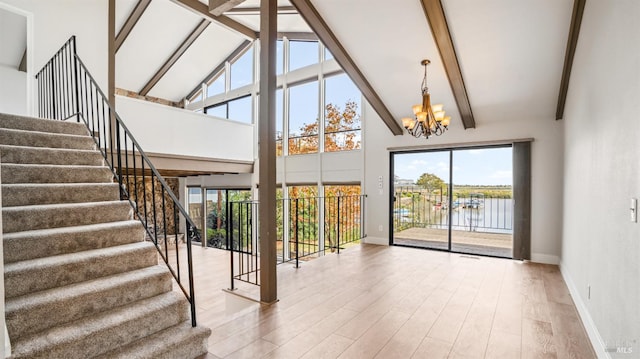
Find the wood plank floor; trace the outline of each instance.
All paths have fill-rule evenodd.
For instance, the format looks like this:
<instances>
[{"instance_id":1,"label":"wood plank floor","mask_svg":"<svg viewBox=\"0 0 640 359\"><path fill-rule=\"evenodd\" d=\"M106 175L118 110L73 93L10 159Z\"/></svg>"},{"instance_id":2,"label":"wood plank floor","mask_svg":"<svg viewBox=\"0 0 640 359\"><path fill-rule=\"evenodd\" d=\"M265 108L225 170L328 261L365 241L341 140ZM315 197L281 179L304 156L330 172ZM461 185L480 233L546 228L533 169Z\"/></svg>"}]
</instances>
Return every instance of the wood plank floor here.
<instances>
[{"instance_id":1,"label":"wood plank floor","mask_svg":"<svg viewBox=\"0 0 640 359\"><path fill-rule=\"evenodd\" d=\"M212 328L207 358L530 358L596 358L558 267L496 258L463 256L458 254L398 247L359 245L344 251L304 263L296 270L290 263L278 266L279 303L265 306L222 291L229 287L228 254L224 251L194 247L195 283L199 323Z\"/></svg>"}]
</instances>

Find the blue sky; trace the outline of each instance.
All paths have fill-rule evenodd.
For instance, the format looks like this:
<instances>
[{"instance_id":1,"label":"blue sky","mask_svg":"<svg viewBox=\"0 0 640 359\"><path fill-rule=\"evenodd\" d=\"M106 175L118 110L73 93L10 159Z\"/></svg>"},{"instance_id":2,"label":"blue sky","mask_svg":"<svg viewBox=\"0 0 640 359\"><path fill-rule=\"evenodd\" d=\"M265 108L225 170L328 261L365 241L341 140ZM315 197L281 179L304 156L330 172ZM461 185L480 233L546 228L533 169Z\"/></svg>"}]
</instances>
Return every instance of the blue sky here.
<instances>
[{"instance_id":1,"label":"blue sky","mask_svg":"<svg viewBox=\"0 0 640 359\"><path fill-rule=\"evenodd\" d=\"M453 183L459 185L512 185L512 147L504 148L494 148L459 150L453 152ZM436 175L447 182L449 178L449 151L444 151L435 152L396 154L394 158L394 174L403 179L411 179L415 181L422 173L431 173Z\"/></svg>"}]
</instances>

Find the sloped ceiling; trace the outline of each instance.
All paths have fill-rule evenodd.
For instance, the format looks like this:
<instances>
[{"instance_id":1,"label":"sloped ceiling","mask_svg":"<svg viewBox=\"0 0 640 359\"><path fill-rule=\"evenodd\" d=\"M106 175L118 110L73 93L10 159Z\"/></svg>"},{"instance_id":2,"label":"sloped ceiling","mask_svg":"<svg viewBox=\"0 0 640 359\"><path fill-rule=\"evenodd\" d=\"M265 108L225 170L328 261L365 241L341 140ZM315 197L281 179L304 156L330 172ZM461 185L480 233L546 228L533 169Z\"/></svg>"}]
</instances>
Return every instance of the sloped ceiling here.
<instances>
[{"instance_id":1,"label":"sloped ceiling","mask_svg":"<svg viewBox=\"0 0 640 359\"><path fill-rule=\"evenodd\" d=\"M505 121L517 118L554 118L571 15L573 0L441 0L458 58L477 127L492 121ZM420 61L425 58L430 59L428 86L434 103L443 103L448 114L452 116L452 126L462 128L454 97L421 4L421 0L309 0L317 10L396 119L411 115L411 106L420 101L420 87L423 71ZM201 20L199 16L169 1L153 1L116 55L116 86L138 92ZM178 102L217 65L225 59L245 39L240 35L213 22L149 93L149 95ZM298 14L280 14L278 31L307 32L311 29ZM228 12L227 16L259 32L259 15L252 13ZM137 0L117 0L117 28L121 27ZM258 8L260 0L247 0L238 7ZM291 6L287 0L279 0L279 6Z\"/></svg>"}]
</instances>

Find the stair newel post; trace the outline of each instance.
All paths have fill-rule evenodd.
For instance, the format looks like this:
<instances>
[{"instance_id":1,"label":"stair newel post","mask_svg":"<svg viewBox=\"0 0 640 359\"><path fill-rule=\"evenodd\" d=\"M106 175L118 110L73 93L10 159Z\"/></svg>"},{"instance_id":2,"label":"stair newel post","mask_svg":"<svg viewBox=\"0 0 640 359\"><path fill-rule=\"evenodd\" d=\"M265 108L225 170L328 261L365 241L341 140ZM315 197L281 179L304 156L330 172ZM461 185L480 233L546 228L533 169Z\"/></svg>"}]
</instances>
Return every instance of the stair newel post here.
<instances>
[{"instance_id":1,"label":"stair newel post","mask_svg":"<svg viewBox=\"0 0 640 359\"><path fill-rule=\"evenodd\" d=\"M340 252L340 235L341 237L340 228L340 220L341 198L338 194L337 203L337 250L338 255Z\"/></svg>"},{"instance_id":2,"label":"stair newel post","mask_svg":"<svg viewBox=\"0 0 640 359\"><path fill-rule=\"evenodd\" d=\"M75 35L71 37L72 55L72 60L74 71L74 81L75 103L75 111L78 124L80 121L80 107L79 84L79 75L78 64L76 58L76 46Z\"/></svg>"},{"instance_id":3,"label":"stair newel post","mask_svg":"<svg viewBox=\"0 0 640 359\"><path fill-rule=\"evenodd\" d=\"M295 231L294 235L295 241L296 260L296 264L295 268L299 268L299 215L298 210L299 198L296 198L295 203Z\"/></svg>"}]
</instances>

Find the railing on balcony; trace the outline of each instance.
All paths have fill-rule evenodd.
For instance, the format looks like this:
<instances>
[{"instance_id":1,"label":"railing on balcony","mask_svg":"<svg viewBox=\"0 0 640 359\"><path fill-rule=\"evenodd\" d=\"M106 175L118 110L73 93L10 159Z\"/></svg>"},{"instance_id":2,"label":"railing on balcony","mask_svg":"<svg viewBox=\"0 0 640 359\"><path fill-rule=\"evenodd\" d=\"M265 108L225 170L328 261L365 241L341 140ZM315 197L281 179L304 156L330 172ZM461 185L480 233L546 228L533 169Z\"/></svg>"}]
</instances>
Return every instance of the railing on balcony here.
<instances>
[{"instance_id":1,"label":"railing on balcony","mask_svg":"<svg viewBox=\"0 0 640 359\"><path fill-rule=\"evenodd\" d=\"M300 262L331 252L339 253L345 246L356 242L365 237L365 218L364 213L365 195L345 195L341 196L315 197L280 199L277 205L277 232L276 239L277 255L275 259L278 264L293 263L299 268ZM227 220L226 224L227 242L226 248L230 251L231 281L231 289L234 289L236 280L259 285L259 245L257 216L259 203L255 201L244 201L242 202L228 202L227 207Z\"/></svg>"},{"instance_id":2,"label":"railing on balcony","mask_svg":"<svg viewBox=\"0 0 640 359\"><path fill-rule=\"evenodd\" d=\"M394 227L396 232L411 228L426 228L447 229L449 225L449 211L451 211L451 228L454 230L499 233L511 233L513 224L513 202L511 196L491 196L478 193L453 192L453 200L450 205L446 191L436 191L418 190L414 188L396 188L393 213Z\"/></svg>"},{"instance_id":3,"label":"railing on balcony","mask_svg":"<svg viewBox=\"0 0 640 359\"><path fill-rule=\"evenodd\" d=\"M190 302L192 325L196 327L196 318L191 245L192 236L187 236L186 259L180 260L184 253L180 253L178 231L180 220L185 220L189 226L195 226L173 191L151 162L116 112L109 103L107 98L76 52L75 36L72 36L48 62L36 76L38 87L38 108L40 117L61 120L75 118L87 126L120 188L120 199L129 201L134 209L135 217L143 224L147 236L155 245L183 293Z\"/></svg>"}]
</instances>

